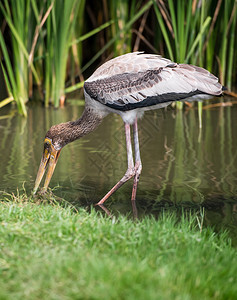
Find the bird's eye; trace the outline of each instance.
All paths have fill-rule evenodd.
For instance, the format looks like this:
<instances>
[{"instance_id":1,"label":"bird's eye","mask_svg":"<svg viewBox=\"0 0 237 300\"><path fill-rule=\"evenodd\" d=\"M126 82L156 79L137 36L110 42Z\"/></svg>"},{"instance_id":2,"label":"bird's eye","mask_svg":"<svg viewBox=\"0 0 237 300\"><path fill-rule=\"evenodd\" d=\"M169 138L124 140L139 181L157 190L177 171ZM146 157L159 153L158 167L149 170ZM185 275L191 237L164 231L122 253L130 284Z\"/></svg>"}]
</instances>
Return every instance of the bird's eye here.
<instances>
[{"instance_id":1,"label":"bird's eye","mask_svg":"<svg viewBox=\"0 0 237 300\"><path fill-rule=\"evenodd\" d=\"M50 139L46 138L45 139L44 144L49 145L53 144L52 143L52 141Z\"/></svg>"},{"instance_id":2,"label":"bird's eye","mask_svg":"<svg viewBox=\"0 0 237 300\"><path fill-rule=\"evenodd\" d=\"M46 149L50 148L51 144L52 144L51 141L51 139L50 141L47 137L44 142L44 149Z\"/></svg>"}]
</instances>

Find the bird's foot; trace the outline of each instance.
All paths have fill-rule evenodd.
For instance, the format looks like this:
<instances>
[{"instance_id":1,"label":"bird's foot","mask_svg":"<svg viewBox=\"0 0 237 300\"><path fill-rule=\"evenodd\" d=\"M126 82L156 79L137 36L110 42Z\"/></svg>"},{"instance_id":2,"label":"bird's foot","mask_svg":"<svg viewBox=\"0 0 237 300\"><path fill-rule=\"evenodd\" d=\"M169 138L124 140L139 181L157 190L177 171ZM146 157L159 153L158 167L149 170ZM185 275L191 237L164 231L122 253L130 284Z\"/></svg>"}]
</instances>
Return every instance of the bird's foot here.
<instances>
[{"instance_id":1,"label":"bird's foot","mask_svg":"<svg viewBox=\"0 0 237 300\"><path fill-rule=\"evenodd\" d=\"M97 204L99 203L95 204L98 205L111 219L113 216L110 212L103 204Z\"/></svg>"}]
</instances>

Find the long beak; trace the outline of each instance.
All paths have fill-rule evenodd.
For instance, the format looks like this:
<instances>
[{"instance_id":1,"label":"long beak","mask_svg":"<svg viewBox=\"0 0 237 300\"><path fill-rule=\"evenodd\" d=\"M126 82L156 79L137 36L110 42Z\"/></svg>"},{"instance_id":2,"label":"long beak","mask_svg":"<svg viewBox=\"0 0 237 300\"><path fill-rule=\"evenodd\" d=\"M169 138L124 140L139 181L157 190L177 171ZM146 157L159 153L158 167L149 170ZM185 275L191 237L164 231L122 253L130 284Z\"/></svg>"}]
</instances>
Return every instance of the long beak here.
<instances>
[{"instance_id":1,"label":"long beak","mask_svg":"<svg viewBox=\"0 0 237 300\"><path fill-rule=\"evenodd\" d=\"M34 188L33 190L33 194L35 194L37 191L41 181L43 177L47 167L48 167L48 171L45 178L45 182L44 184L43 191L44 193L47 189L49 184L58 160L59 155L61 150L55 150L53 146L51 146L50 149L45 149L42 157L37 175Z\"/></svg>"}]
</instances>

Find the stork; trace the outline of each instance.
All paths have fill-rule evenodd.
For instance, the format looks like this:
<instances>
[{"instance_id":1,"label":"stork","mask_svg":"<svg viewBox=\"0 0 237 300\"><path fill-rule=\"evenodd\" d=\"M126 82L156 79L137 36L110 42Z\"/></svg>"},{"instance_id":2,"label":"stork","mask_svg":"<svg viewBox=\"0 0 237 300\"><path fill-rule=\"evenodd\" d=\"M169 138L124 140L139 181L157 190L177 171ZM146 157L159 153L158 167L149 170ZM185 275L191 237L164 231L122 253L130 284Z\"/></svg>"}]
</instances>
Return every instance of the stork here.
<instances>
[{"instance_id":1,"label":"stork","mask_svg":"<svg viewBox=\"0 0 237 300\"><path fill-rule=\"evenodd\" d=\"M150 54L145 54L142 52L134 52L117 57L106 62L101 66L86 80L84 85L85 103L85 108L81 117L75 121L71 121L52 126L46 134L44 142L44 148L42 157L36 179L33 193L36 193L46 169L48 166L48 171L46 175L43 191L47 190L62 148L69 143L81 138L96 129L102 121L104 117L111 113L119 114L122 118L125 126L125 131L127 154L127 170L124 175L97 204L102 206L106 200L129 179L133 178L133 186L131 200L134 208L138 182L142 170L142 166L139 147L138 130L137 122L143 115L145 111L164 107L175 101L208 99L212 96L220 96L222 93L222 85L218 82L218 78L213 75L205 69L192 65L175 63L158 55ZM134 157L133 154L131 140L131 125L133 129L134 147Z\"/></svg>"}]
</instances>

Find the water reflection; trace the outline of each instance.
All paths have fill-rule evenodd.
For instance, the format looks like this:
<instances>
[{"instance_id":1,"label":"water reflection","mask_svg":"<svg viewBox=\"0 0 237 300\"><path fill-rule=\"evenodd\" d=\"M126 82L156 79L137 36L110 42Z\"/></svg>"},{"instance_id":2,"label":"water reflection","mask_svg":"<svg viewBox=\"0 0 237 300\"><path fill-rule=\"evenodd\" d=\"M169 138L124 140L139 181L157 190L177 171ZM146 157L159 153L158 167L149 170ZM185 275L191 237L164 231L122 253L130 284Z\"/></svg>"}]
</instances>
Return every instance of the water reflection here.
<instances>
[{"instance_id":1,"label":"water reflection","mask_svg":"<svg viewBox=\"0 0 237 300\"><path fill-rule=\"evenodd\" d=\"M138 189L137 202L139 216L150 213L157 214L161 209L165 208L169 210L190 207L198 210L201 206L205 208L206 223L219 227L223 225L233 231L237 232L236 208L237 202L237 141L236 137L237 127L236 117L237 113L237 106L230 107L219 107L203 111L203 129L199 130L197 110L193 109L183 112L170 109L148 112L139 123L139 131L143 169ZM123 175L127 167L124 128L121 118L115 115L110 115L103 122L97 130L86 137L69 145L63 149L50 186L60 186L54 191L57 195L68 200L79 206L85 206L98 201ZM77 119L83 111L83 106L70 105L63 109L57 110L32 105L28 110L28 119L23 118L6 108L0 110L0 191L15 192L17 188L21 190L24 182L27 191L32 191L42 152L44 135L51 125ZM106 203L106 207L113 212L127 213L132 210L130 200L132 185L132 180L114 194Z\"/></svg>"}]
</instances>

